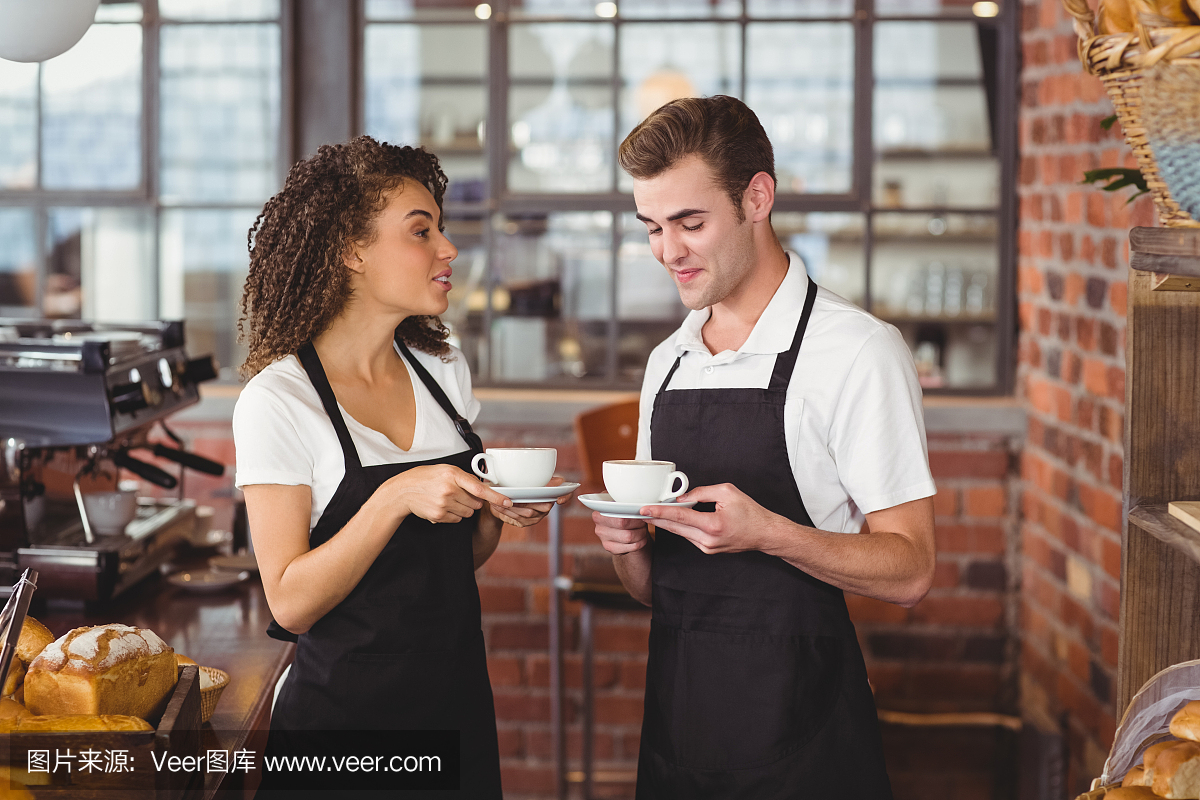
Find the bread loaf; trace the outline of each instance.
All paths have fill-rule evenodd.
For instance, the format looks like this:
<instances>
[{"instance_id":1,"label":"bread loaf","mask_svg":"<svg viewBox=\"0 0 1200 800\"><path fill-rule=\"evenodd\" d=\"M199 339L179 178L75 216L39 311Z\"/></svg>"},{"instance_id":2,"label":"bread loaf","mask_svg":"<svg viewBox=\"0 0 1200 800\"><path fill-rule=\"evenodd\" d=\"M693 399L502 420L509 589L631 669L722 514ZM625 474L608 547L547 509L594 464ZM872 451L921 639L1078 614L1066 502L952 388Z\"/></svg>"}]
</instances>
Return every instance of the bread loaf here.
<instances>
[{"instance_id":1,"label":"bread loaf","mask_svg":"<svg viewBox=\"0 0 1200 800\"><path fill-rule=\"evenodd\" d=\"M13 658L11 662L10 667L0 694L7 696L12 695L23 682L26 672L25 664L18 658Z\"/></svg>"},{"instance_id":2,"label":"bread loaf","mask_svg":"<svg viewBox=\"0 0 1200 800\"><path fill-rule=\"evenodd\" d=\"M118 624L74 629L46 647L30 666L25 682L25 704L33 714L114 714L148 718L163 708L177 680L177 669L173 650L151 631Z\"/></svg>"},{"instance_id":3,"label":"bread loaf","mask_svg":"<svg viewBox=\"0 0 1200 800\"><path fill-rule=\"evenodd\" d=\"M1143 786L1144 782L1145 770L1144 766L1139 765L1131 768L1122 781L1121 787L1139 786Z\"/></svg>"},{"instance_id":4,"label":"bread loaf","mask_svg":"<svg viewBox=\"0 0 1200 800\"><path fill-rule=\"evenodd\" d=\"M24 621L18 643L15 650L16 655L27 665L37 657L45 647L54 641L54 636L44 625L35 619L27 616Z\"/></svg>"},{"instance_id":5,"label":"bread loaf","mask_svg":"<svg viewBox=\"0 0 1200 800\"><path fill-rule=\"evenodd\" d=\"M150 731L155 729L145 721L137 717L125 715L55 715L31 715L13 719L0 719L0 733L58 732L69 731Z\"/></svg>"},{"instance_id":6,"label":"bread loaf","mask_svg":"<svg viewBox=\"0 0 1200 800\"><path fill-rule=\"evenodd\" d=\"M0 699L0 719L7 719L18 718L30 715L27 709L20 703L8 698Z\"/></svg>"},{"instance_id":7,"label":"bread loaf","mask_svg":"<svg viewBox=\"0 0 1200 800\"><path fill-rule=\"evenodd\" d=\"M1188 703L1173 716L1170 722L1169 729L1171 734L1182 739L1200 742L1200 701L1192 701Z\"/></svg>"},{"instance_id":8,"label":"bread loaf","mask_svg":"<svg viewBox=\"0 0 1200 800\"><path fill-rule=\"evenodd\" d=\"M1158 754L1167 749L1180 743L1179 740L1172 739L1152 745L1146 749L1143 755L1144 776L1141 784L1148 787L1153 785L1154 772Z\"/></svg>"},{"instance_id":9,"label":"bread loaf","mask_svg":"<svg viewBox=\"0 0 1200 800\"><path fill-rule=\"evenodd\" d=\"M1123 786L1108 790L1104 796L1104 800L1153 800L1158 797L1151 789L1144 786Z\"/></svg>"},{"instance_id":10,"label":"bread loaf","mask_svg":"<svg viewBox=\"0 0 1200 800\"><path fill-rule=\"evenodd\" d=\"M175 655L176 662L178 666L191 665L196 665L197 662L190 658L180 653L176 652Z\"/></svg>"},{"instance_id":11,"label":"bread loaf","mask_svg":"<svg viewBox=\"0 0 1200 800\"><path fill-rule=\"evenodd\" d=\"M1130 5L1129 0L1099 0L1096 25L1096 33L1102 35L1111 35L1132 32L1136 27L1135 11Z\"/></svg>"},{"instance_id":12,"label":"bread loaf","mask_svg":"<svg viewBox=\"0 0 1200 800\"><path fill-rule=\"evenodd\" d=\"M1195 800L1200 797L1200 744L1188 741L1184 741L1161 751L1155 760L1153 786L1154 793L1169 800Z\"/></svg>"}]
</instances>

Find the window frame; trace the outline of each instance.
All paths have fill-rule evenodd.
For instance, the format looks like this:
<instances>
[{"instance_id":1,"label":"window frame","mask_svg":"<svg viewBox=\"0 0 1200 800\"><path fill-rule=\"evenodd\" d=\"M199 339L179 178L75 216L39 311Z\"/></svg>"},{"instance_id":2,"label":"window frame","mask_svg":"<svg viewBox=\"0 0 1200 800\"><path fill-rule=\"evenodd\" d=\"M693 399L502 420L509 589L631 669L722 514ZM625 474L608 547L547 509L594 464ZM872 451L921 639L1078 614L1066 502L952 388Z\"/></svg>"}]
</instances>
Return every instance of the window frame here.
<instances>
[{"instance_id":1,"label":"window frame","mask_svg":"<svg viewBox=\"0 0 1200 800\"><path fill-rule=\"evenodd\" d=\"M849 23L854 25L853 134L850 190L843 194L777 194L774 209L781 212L849 212L863 215L864 307L871 311L875 216L880 213L917 215L968 213L996 218L997 277L995 330L996 348L995 378L992 387L927 387L927 394L973 396L1011 395L1015 377L1016 311L1015 306L1017 129L1019 52L1017 45L1018 4L1003 1L998 17L976 18L967 7L963 13L921 14L876 14L874 0L856 0L849 16L798 17L748 15L748 0L742 0L741 15L726 17L642 17L586 18L511 13L510 0L495 0L487 20L419 18L389 21L367 19L364 0L359 0L360 31L372 24L486 25L488 46L486 84L485 199L479 202L447 202L446 217L481 221L488 264L487 306L483 316L483 337L488 340L495 315L490 301L496 285L497 218L576 211L606 211L613 214L610 273L610 317L608 321L606 377L578 385L578 389L637 389L618 377L617 360L619 318L617 308L618 254L622 237L620 214L636 211L631 195L616 190L619 167L613 158L613 191L596 193L516 193L508 189L508 135L491 133L509 131L509 32L510 26L551 21L614 26L611 79L614 139L620 129L620 69L621 25L697 23L739 24L741 41L739 97L746 97L748 25L767 23ZM875 203L872 189L876 158L873 141L874 43L876 22L969 22L996 30L994 154L999 164L998 202L994 207L976 208L950 206L890 208ZM548 384L495 380L487 360L482 358L474 382L481 387L534 388ZM359 53L358 131L365 130L364 53ZM571 389L572 383L553 381L552 388Z\"/></svg>"}]
</instances>

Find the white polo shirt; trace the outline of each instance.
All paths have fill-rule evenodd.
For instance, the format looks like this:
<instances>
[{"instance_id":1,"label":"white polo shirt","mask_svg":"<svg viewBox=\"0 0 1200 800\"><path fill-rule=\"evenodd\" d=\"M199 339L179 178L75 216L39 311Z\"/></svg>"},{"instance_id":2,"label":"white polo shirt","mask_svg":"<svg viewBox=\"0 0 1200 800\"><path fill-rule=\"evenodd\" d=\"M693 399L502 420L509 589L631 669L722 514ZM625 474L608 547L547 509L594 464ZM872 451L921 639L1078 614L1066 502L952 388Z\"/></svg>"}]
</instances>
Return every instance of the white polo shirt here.
<instances>
[{"instance_id":1,"label":"white polo shirt","mask_svg":"<svg viewBox=\"0 0 1200 800\"><path fill-rule=\"evenodd\" d=\"M912 356L897 329L829 291L819 288L787 393L784 410L786 443L794 477L808 513L819 530L849 533L860 531L864 514L934 495L936 490L929 468L922 405L922 394ZM653 350L648 362L640 399L638 459L651 459L651 426L655 395L678 356L683 357L667 389L767 388L777 355L790 349L808 290L809 279L798 256L790 252L788 273L740 350L710 354L700 334L711 310L692 311L677 331Z\"/></svg>"}]
</instances>

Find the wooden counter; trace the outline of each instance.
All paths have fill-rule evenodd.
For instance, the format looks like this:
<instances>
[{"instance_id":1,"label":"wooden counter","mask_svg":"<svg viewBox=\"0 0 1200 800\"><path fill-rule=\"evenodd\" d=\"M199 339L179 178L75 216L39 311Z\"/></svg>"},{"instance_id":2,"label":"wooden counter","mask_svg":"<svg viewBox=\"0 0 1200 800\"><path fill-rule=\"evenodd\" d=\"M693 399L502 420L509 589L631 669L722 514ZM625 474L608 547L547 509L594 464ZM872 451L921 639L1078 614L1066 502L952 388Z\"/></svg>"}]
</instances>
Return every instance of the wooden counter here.
<instances>
[{"instance_id":1,"label":"wooden counter","mask_svg":"<svg viewBox=\"0 0 1200 800\"><path fill-rule=\"evenodd\" d=\"M255 576L239 587L214 594L191 593L175 587L156 574L98 610L71 603L35 598L30 614L47 625L56 637L80 626L113 623L121 623L151 629L177 651L194 659L197 663L222 669L231 676L210 722L205 724L202 748L234 751L245 748L262 755L275 683L292 658L293 645L270 639L264 632L271 619L260 580ZM189 796L206 800L217 796L235 798L258 782L242 773L206 773L203 791L198 789Z\"/></svg>"}]
</instances>

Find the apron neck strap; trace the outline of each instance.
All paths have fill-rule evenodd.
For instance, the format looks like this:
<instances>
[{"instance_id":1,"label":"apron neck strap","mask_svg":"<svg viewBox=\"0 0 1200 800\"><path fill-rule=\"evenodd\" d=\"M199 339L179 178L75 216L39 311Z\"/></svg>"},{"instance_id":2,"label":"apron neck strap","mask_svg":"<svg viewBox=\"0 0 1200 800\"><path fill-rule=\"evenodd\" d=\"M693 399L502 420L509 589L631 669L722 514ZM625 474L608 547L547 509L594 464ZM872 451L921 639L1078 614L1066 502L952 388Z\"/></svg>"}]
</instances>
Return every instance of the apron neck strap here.
<instances>
[{"instance_id":1,"label":"apron neck strap","mask_svg":"<svg viewBox=\"0 0 1200 800\"><path fill-rule=\"evenodd\" d=\"M302 345L297 355L319 396L324 408L334 427L343 451L347 472L352 467L361 468L360 459L320 360L311 341Z\"/></svg>"},{"instance_id":2,"label":"apron neck strap","mask_svg":"<svg viewBox=\"0 0 1200 800\"><path fill-rule=\"evenodd\" d=\"M474 455L484 451L481 438L473 431L468 421L458 412L437 382L414 356L403 342L402 342L398 331L393 338L397 349L408 362L437 403L453 421L456 429Z\"/></svg>"},{"instance_id":3,"label":"apron neck strap","mask_svg":"<svg viewBox=\"0 0 1200 800\"><path fill-rule=\"evenodd\" d=\"M785 391L789 383L815 300L818 288L813 279L808 276L808 287L804 306L789 350L778 354L768 388L777 391ZM659 393L665 392L681 361L682 355L677 358L660 386Z\"/></svg>"},{"instance_id":4,"label":"apron neck strap","mask_svg":"<svg viewBox=\"0 0 1200 800\"><path fill-rule=\"evenodd\" d=\"M800 347L810 318L818 288L814 280L808 276L808 287L805 301L790 349L777 355L776 361L771 377L768 389L772 391L786 391L792 376Z\"/></svg>"}]
</instances>

